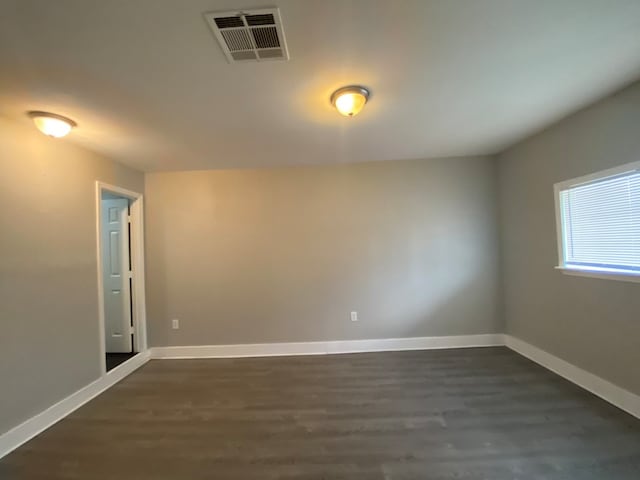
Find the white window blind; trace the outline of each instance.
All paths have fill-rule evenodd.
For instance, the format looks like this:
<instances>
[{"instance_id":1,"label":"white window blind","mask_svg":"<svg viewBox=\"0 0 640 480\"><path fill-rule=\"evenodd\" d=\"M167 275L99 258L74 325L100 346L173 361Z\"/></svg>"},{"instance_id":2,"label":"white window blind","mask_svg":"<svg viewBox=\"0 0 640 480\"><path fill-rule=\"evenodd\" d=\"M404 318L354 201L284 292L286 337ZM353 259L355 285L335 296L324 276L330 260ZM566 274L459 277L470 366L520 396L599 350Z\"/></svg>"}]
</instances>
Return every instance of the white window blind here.
<instances>
[{"instance_id":1,"label":"white window blind","mask_svg":"<svg viewBox=\"0 0 640 480\"><path fill-rule=\"evenodd\" d=\"M559 188L559 206L561 218L563 259L564 267L571 268L640 273L640 171L634 170L612 176L608 176L580 184Z\"/></svg>"}]
</instances>

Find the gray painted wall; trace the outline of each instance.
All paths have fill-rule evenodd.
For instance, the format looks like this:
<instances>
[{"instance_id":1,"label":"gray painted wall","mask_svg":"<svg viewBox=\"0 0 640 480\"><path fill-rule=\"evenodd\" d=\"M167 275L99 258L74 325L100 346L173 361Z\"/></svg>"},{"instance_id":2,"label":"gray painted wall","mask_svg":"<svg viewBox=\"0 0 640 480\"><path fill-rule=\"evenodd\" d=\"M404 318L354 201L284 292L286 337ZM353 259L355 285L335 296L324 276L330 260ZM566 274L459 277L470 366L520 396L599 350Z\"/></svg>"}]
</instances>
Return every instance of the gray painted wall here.
<instances>
[{"instance_id":1,"label":"gray painted wall","mask_svg":"<svg viewBox=\"0 0 640 480\"><path fill-rule=\"evenodd\" d=\"M99 377L100 373L95 212L95 181L99 180L138 191L144 188L144 175L72 145L68 141L47 138L30 125L16 124L0 119L0 320L2 324L0 339L0 434L38 413Z\"/></svg>"},{"instance_id":2,"label":"gray painted wall","mask_svg":"<svg viewBox=\"0 0 640 480\"><path fill-rule=\"evenodd\" d=\"M502 332L499 309L495 162L487 158L454 158L433 160L380 162L346 166L300 167L262 170L205 171L149 174L146 178L147 299L151 346L310 341L471 334ZM180 318L181 330L170 330L171 318ZM348 317L353 309L359 312L360 322L352 323Z\"/></svg>"},{"instance_id":3,"label":"gray painted wall","mask_svg":"<svg viewBox=\"0 0 640 480\"><path fill-rule=\"evenodd\" d=\"M553 189L554 183L634 161L640 161L640 82L564 120L543 132L500 155L499 164L503 265L504 308L508 332L565 360L640 395L640 284L569 276L553 270L558 261Z\"/></svg>"}]
</instances>

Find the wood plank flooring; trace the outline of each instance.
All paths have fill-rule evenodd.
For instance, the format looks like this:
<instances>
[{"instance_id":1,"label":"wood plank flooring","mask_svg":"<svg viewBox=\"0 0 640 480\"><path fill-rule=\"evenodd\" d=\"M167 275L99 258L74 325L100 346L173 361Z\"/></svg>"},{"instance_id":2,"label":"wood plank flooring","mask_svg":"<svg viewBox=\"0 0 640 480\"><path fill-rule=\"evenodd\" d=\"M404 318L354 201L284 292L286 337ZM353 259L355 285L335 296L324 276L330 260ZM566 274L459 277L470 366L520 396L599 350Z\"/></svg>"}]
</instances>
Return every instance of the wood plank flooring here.
<instances>
[{"instance_id":1,"label":"wood plank flooring","mask_svg":"<svg viewBox=\"0 0 640 480\"><path fill-rule=\"evenodd\" d=\"M106 353L106 370L109 371L134 357L137 353L132 352L130 353Z\"/></svg>"},{"instance_id":2,"label":"wood plank flooring","mask_svg":"<svg viewBox=\"0 0 640 480\"><path fill-rule=\"evenodd\" d=\"M114 480L297 479L406 480L410 479L517 480L640 480L640 421L505 348L468 349L321 356L204 360L152 361L102 395L0 461L0 476L3 480L50 479Z\"/></svg>"}]
</instances>

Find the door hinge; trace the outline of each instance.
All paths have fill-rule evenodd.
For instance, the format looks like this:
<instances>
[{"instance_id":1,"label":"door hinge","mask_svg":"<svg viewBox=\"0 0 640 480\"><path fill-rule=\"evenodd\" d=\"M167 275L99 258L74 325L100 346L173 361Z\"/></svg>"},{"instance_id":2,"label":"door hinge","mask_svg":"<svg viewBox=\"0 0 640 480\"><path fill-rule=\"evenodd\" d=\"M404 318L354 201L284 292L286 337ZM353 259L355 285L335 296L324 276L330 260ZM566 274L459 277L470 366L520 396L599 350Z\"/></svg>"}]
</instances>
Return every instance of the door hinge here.
<instances>
[{"instance_id":1,"label":"door hinge","mask_svg":"<svg viewBox=\"0 0 640 480\"><path fill-rule=\"evenodd\" d=\"M133 326L131 326L130 329L129 333L132 334L136 333L135 332L135 330Z\"/></svg>"}]
</instances>

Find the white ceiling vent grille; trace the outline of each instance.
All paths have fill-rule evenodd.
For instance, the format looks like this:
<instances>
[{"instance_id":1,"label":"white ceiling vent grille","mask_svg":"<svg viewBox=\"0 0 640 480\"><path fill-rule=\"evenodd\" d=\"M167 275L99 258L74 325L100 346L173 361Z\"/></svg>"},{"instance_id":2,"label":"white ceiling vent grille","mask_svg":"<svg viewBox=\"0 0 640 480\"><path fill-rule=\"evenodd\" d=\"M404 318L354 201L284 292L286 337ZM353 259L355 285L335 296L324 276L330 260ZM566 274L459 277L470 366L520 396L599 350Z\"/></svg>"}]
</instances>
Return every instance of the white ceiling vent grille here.
<instances>
[{"instance_id":1,"label":"white ceiling vent grille","mask_svg":"<svg viewBox=\"0 0 640 480\"><path fill-rule=\"evenodd\" d=\"M220 44L227 59L231 63L251 61L280 60L289 60L289 55L282 27L282 23L278 8L245 11L221 12L217 13L213 12L204 14L209 25Z\"/></svg>"}]
</instances>

